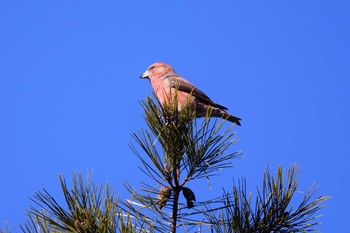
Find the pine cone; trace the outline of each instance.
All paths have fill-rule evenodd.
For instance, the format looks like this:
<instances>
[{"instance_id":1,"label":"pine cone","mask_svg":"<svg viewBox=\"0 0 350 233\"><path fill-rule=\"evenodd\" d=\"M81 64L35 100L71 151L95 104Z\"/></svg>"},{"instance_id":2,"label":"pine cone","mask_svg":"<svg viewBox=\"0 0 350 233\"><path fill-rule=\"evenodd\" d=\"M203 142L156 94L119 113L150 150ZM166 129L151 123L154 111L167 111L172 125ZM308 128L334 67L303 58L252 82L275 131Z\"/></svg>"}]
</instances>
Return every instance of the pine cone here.
<instances>
[{"instance_id":1,"label":"pine cone","mask_svg":"<svg viewBox=\"0 0 350 233\"><path fill-rule=\"evenodd\" d=\"M191 208L194 207L193 201L197 201L196 200L195 196L192 190L186 187L183 187L182 190L183 194L187 201L187 208Z\"/></svg>"},{"instance_id":2,"label":"pine cone","mask_svg":"<svg viewBox=\"0 0 350 233\"><path fill-rule=\"evenodd\" d=\"M167 202L171 196L171 188L166 186L163 186L159 191L157 197L157 201L158 199L157 203L160 210L162 209Z\"/></svg>"}]
</instances>

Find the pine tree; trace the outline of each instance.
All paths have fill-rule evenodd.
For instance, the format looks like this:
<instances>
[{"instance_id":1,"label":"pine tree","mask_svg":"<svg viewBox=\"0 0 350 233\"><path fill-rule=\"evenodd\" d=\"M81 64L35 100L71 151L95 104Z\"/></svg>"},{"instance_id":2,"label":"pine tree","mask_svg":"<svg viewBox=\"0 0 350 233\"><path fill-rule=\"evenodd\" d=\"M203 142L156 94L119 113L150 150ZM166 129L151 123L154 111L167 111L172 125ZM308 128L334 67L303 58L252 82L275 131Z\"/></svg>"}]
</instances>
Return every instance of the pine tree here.
<instances>
[{"instance_id":1,"label":"pine tree","mask_svg":"<svg viewBox=\"0 0 350 233\"><path fill-rule=\"evenodd\" d=\"M147 176L138 190L128 183L124 185L132 197L124 200L115 197L108 184L97 186L88 178L83 182L82 175L73 175L73 188L70 192L63 177L59 177L64 197L66 201L65 206L56 202L54 198L45 190L36 193L32 199L34 204L28 211L29 221L20 227L23 232L162 232L219 232L238 232L314 232L319 223L317 214L322 207L322 203L330 197L324 196L313 199L317 186L313 185L307 189L299 205L291 201L297 190L299 169L297 165L291 165L286 175L280 165L276 176L272 176L267 167L263 176L262 188L257 190L256 196L246 193L246 179L241 179L228 190L224 189L222 196L197 203L197 194L191 186L193 181L210 180L212 176L220 174L220 170L232 168L233 161L241 156L240 152L230 152L229 148L236 142L234 124L228 126L226 120L210 118L211 112L209 108L206 118L196 119L196 110L188 107L178 111L176 97L174 102L161 107L149 97L141 103L145 113L144 118L148 128L132 134L137 146L129 145L141 162L140 170Z\"/></svg>"}]
</instances>

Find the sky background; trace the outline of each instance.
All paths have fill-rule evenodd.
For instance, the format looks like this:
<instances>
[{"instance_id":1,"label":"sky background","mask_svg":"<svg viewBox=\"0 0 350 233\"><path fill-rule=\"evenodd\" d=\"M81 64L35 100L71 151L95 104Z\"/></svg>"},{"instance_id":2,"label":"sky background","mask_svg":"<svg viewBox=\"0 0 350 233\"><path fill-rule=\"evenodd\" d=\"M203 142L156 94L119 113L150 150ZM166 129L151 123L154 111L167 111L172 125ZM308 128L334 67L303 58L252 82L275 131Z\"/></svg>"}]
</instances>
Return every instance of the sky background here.
<instances>
[{"instance_id":1,"label":"sky background","mask_svg":"<svg viewBox=\"0 0 350 233\"><path fill-rule=\"evenodd\" d=\"M229 151L244 150L245 158L235 160L236 168L222 171L222 176L213 178L211 190L204 179L189 185L197 194L198 202L221 195L221 186L229 189L235 178L246 177L249 191L255 192L255 186L261 186L263 172L267 162L273 174L280 163L285 169L295 162L301 166L300 190L306 190L314 181L320 186L315 198L321 195L332 195L326 206L321 212L323 224L318 229L324 232L344 232L349 213L349 190L350 74L350 2L345 0L325 1L320 0L298 1L161 1L0 1L0 177L0 230L6 220L11 230L26 220L25 213L31 203L29 197L44 188L60 201L61 195L58 174L62 174L70 181L73 171L81 172L92 171L95 183L108 182L122 198L130 198L122 185L126 180L136 188L147 179L137 168L140 163L127 144L133 141L131 134L141 128L146 128L139 101L152 93L150 82L138 78L150 64L159 61L167 62L181 75L193 83L215 101L229 108L230 113L242 118L242 127L236 127L238 141Z\"/></svg>"}]
</instances>

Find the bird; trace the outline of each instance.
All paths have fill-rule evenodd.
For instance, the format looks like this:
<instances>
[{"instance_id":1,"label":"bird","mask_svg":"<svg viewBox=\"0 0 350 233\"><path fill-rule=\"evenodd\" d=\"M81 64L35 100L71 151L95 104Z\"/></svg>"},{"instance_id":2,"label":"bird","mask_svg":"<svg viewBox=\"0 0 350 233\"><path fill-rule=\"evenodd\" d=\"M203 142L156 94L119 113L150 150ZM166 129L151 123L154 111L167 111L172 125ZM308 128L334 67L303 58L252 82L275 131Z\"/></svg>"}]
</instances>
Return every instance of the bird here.
<instances>
[{"instance_id":1,"label":"bird","mask_svg":"<svg viewBox=\"0 0 350 233\"><path fill-rule=\"evenodd\" d=\"M174 69L169 65L163 62L156 62L148 67L148 69L139 77L143 79L148 79L151 83L153 89L161 105L164 107L164 104L170 101L172 103L177 92L178 109L180 110L187 104L196 109L196 118L204 117L207 115L207 111L210 106L212 110L211 117L216 117L225 119L240 126L241 125L240 121L241 119L228 113L227 108L213 101L204 93L187 80L182 77L176 73Z\"/></svg>"}]
</instances>

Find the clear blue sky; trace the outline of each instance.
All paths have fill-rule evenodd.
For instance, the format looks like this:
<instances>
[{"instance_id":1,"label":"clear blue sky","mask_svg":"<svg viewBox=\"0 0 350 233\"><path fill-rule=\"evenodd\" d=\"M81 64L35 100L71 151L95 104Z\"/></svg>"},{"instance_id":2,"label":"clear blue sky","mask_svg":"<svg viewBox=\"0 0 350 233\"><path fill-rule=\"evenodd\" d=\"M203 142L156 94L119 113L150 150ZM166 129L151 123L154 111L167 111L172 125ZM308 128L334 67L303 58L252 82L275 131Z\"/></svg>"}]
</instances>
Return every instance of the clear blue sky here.
<instances>
[{"instance_id":1,"label":"clear blue sky","mask_svg":"<svg viewBox=\"0 0 350 233\"><path fill-rule=\"evenodd\" d=\"M326 208L321 211L323 225L318 228L325 232L344 232L349 210L349 140L350 124L350 1L216 1L164 1L10 1L1 1L0 6L0 155L1 160L0 179L0 223L7 220L11 228L26 219L25 210L31 203L28 198L43 187L59 199L61 194L57 174L64 174L69 180L73 171L84 172L92 169L96 183L108 181L124 199L129 197L121 184L126 180L137 188L140 181L148 181L136 167L140 164L127 145L132 140L131 133L145 127L139 101L152 93L150 83L137 77L152 63L160 60L169 63L180 74L192 82L215 101L228 107L231 113L242 118L242 127L236 128L239 141L231 150L244 150L245 158L236 160L236 168L223 172L223 176L213 179L212 189L208 188L205 179L192 185L194 192L204 193L196 198L200 201L219 195L222 186L229 188L233 178L247 177L249 191L255 192L254 186L260 186L267 161L274 172L279 164L287 167L296 161L301 167L300 189L304 190L315 181L320 187L316 195L331 195Z\"/></svg>"}]
</instances>

